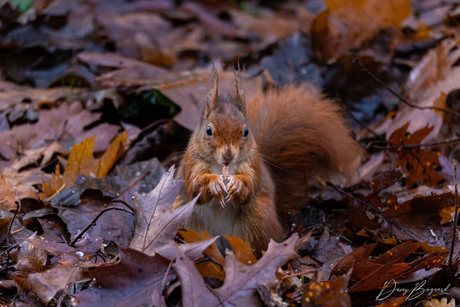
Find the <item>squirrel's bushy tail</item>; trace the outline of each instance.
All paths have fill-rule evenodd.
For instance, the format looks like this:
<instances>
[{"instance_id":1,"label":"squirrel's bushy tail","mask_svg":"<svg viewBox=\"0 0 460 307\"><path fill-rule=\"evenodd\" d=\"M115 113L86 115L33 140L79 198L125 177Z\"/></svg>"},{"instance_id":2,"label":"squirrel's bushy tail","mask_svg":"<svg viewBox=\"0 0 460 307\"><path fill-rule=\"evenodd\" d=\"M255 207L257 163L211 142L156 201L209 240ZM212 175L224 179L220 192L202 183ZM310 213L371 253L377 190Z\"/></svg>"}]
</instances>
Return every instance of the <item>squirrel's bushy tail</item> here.
<instances>
[{"instance_id":1,"label":"squirrel's bushy tail","mask_svg":"<svg viewBox=\"0 0 460 307\"><path fill-rule=\"evenodd\" d=\"M259 151L269 166L276 186L277 206L280 212L280 216L283 221L289 210L293 213L307 203L308 182L318 176L327 181L337 175L347 176L356 171L356 162L361 151L360 147L353 138L342 114L341 108L331 100L323 98L318 92L295 85L290 85L278 90L270 90L266 93L257 95L248 100L247 113L251 130L259 147Z\"/></svg>"}]
</instances>

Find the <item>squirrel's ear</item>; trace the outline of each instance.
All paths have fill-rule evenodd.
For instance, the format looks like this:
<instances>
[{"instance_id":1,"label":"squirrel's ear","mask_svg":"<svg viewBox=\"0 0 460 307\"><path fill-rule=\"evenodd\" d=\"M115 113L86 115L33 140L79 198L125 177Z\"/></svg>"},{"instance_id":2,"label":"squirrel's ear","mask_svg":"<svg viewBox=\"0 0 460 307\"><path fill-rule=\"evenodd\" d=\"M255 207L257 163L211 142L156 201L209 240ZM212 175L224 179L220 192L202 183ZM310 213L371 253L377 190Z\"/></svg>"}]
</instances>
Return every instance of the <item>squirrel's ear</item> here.
<instances>
[{"instance_id":1,"label":"squirrel's ear","mask_svg":"<svg viewBox=\"0 0 460 307\"><path fill-rule=\"evenodd\" d=\"M203 116L205 118L207 118L216 102L218 95L218 74L217 70L213 64L213 66L209 82L211 88L208 93L205 100Z\"/></svg>"},{"instance_id":2,"label":"squirrel's ear","mask_svg":"<svg viewBox=\"0 0 460 307\"><path fill-rule=\"evenodd\" d=\"M246 106L246 102L245 97L243 93L242 86L242 76L241 72L239 68L239 62L238 64L238 70L236 70L234 71L235 81L235 86L236 90L235 97L236 101L240 103L242 107L243 112L245 112Z\"/></svg>"}]
</instances>

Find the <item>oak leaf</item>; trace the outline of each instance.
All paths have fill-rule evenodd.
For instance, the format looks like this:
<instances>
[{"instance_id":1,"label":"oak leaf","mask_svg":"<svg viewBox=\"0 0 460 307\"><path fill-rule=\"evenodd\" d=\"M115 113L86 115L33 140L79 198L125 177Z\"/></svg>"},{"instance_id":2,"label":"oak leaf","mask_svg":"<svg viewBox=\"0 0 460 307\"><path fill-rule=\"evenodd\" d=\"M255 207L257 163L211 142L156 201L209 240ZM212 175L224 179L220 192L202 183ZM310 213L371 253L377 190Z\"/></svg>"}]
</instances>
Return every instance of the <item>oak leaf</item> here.
<instances>
[{"instance_id":1,"label":"oak leaf","mask_svg":"<svg viewBox=\"0 0 460 307\"><path fill-rule=\"evenodd\" d=\"M268 250L258 262L252 265L248 266L239 261L232 252L228 251L225 258L224 269L226 273L224 284L219 288L212 291L207 288L198 270L194 267L194 263L181 252L177 251L176 261L173 266L179 276L181 283L183 305L186 306L243 306L260 306L261 302L257 290L257 286L261 284L269 285L277 280L276 274L276 270L287 261L296 257L297 253L293 250L298 237L297 233L284 242L278 243L270 240Z\"/></svg>"},{"instance_id":2,"label":"oak leaf","mask_svg":"<svg viewBox=\"0 0 460 307\"><path fill-rule=\"evenodd\" d=\"M174 239L178 230L192 212L198 196L187 204L174 210L172 208L175 200L183 183L183 180L174 180L173 175L175 170L173 165L163 176L158 185L149 194L134 194L134 201L135 227L134 235L129 247L142 252L148 255L152 255L158 253L167 258L171 259L175 258L176 250L180 249L184 252L191 258L195 260L203 257L203 251L217 239L215 238L199 242L187 244L175 244Z\"/></svg>"},{"instance_id":3,"label":"oak leaf","mask_svg":"<svg viewBox=\"0 0 460 307\"><path fill-rule=\"evenodd\" d=\"M413 148L402 148L404 147L396 149L399 157L398 166L405 167L409 173L409 175L406 180L406 185L410 188L416 183L418 179L423 179L427 186L433 186L443 179L441 175L435 173L435 167L440 165L438 152L430 151L419 147ZM405 125L398 129L389 137L388 142L392 146L421 144L422 141L430 134L434 127L429 127L427 126L411 134L406 133L410 123L406 123Z\"/></svg>"}]
</instances>

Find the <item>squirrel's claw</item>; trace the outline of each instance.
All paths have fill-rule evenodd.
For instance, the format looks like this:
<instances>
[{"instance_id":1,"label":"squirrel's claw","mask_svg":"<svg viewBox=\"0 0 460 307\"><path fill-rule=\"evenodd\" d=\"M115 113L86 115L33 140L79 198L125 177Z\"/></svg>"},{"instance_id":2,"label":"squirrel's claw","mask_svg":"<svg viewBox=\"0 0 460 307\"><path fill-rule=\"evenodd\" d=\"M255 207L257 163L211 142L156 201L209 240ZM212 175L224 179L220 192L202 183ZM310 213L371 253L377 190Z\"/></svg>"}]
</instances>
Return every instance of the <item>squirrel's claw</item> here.
<instances>
[{"instance_id":1,"label":"squirrel's claw","mask_svg":"<svg viewBox=\"0 0 460 307\"><path fill-rule=\"evenodd\" d=\"M242 183L236 176L231 176L227 186L227 192L229 196L233 198L235 196L240 194L241 193L243 184Z\"/></svg>"}]
</instances>

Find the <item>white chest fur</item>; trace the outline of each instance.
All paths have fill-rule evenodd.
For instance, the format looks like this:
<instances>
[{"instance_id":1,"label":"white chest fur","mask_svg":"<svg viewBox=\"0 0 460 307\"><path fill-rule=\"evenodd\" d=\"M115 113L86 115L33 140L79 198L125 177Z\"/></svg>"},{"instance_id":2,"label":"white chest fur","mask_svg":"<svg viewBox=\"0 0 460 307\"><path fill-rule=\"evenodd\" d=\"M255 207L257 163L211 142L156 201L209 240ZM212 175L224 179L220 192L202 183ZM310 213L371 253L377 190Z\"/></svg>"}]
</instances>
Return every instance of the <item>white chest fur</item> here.
<instances>
[{"instance_id":1,"label":"white chest fur","mask_svg":"<svg viewBox=\"0 0 460 307\"><path fill-rule=\"evenodd\" d=\"M213 199L212 201L195 207L195 215L200 222L206 225L206 229L211 236L212 237L219 235L235 235L234 228L238 209L232 200L227 201L223 207L217 200ZM218 164L214 164L212 170L214 174L222 175L222 165ZM229 174L233 174L235 167L231 165ZM223 181L226 185L227 181ZM228 193L224 193L226 197Z\"/></svg>"}]
</instances>

